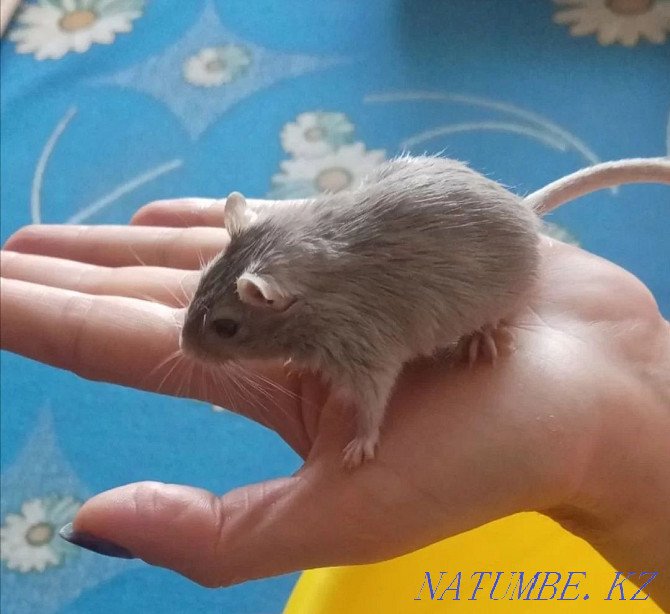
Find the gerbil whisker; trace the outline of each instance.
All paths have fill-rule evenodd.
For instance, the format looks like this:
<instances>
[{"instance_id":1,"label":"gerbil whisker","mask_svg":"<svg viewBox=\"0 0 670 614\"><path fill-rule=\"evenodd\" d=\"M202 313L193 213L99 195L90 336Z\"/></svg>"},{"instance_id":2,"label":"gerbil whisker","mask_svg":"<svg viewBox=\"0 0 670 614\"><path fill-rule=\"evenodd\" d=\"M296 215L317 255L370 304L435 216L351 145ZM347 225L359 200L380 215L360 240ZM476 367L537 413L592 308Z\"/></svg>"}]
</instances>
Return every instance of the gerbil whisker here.
<instances>
[{"instance_id":1,"label":"gerbil whisker","mask_svg":"<svg viewBox=\"0 0 670 614\"><path fill-rule=\"evenodd\" d=\"M246 369L241 365L237 365L238 369L237 373L242 381L243 381L265 399L279 411L288 417L290 417L288 410L280 403L277 400L263 384L269 384L270 381L262 378L260 382L254 377L259 374L254 374ZM281 390L281 386L275 385L276 389ZM263 406L263 409L270 409Z\"/></svg>"},{"instance_id":2,"label":"gerbil whisker","mask_svg":"<svg viewBox=\"0 0 670 614\"><path fill-rule=\"evenodd\" d=\"M202 248L198 248L197 253L199 264L199 268L202 272L206 265L203 253L202 252Z\"/></svg>"},{"instance_id":3,"label":"gerbil whisker","mask_svg":"<svg viewBox=\"0 0 670 614\"><path fill-rule=\"evenodd\" d=\"M295 400L300 400L300 397L289 389L279 384L275 381L259 372L251 371L242 365L238 365L238 367L247 380L253 381L258 380L270 388ZM256 381L259 386L261 384Z\"/></svg>"},{"instance_id":4,"label":"gerbil whisker","mask_svg":"<svg viewBox=\"0 0 670 614\"><path fill-rule=\"evenodd\" d=\"M170 288L167 283L161 283L162 287L166 290L173 299L174 303L177 307L182 308L186 307L188 303L178 296L177 293Z\"/></svg>"},{"instance_id":5,"label":"gerbil whisker","mask_svg":"<svg viewBox=\"0 0 670 614\"><path fill-rule=\"evenodd\" d=\"M219 406L224 407L229 410L237 413L241 411L245 405L243 398L240 403L240 396L235 383L232 378L228 378L229 389L224 388L222 392L220 392L222 399L226 399L222 406L220 403ZM223 383L216 379L212 380L218 393L220 391Z\"/></svg>"},{"instance_id":6,"label":"gerbil whisker","mask_svg":"<svg viewBox=\"0 0 670 614\"><path fill-rule=\"evenodd\" d=\"M154 304L164 304L155 297L147 293L138 293L131 297L132 298L138 298Z\"/></svg>"},{"instance_id":7,"label":"gerbil whisker","mask_svg":"<svg viewBox=\"0 0 670 614\"><path fill-rule=\"evenodd\" d=\"M188 275L184 275L180 280L179 284L183 295L183 301L184 301L181 305L182 307L186 307L190 301L191 297L184 287L184 282L187 276Z\"/></svg>"},{"instance_id":8,"label":"gerbil whisker","mask_svg":"<svg viewBox=\"0 0 670 614\"><path fill-rule=\"evenodd\" d=\"M203 393L204 388L203 373L203 368L201 363L193 363L193 376L190 388L191 395L196 398L202 400L206 400L206 399Z\"/></svg>"},{"instance_id":9,"label":"gerbil whisker","mask_svg":"<svg viewBox=\"0 0 670 614\"><path fill-rule=\"evenodd\" d=\"M211 381L210 372L208 368L203 365L201 372L201 378L203 382L203 398L209 403L214 403L214 398L211 392Z\"/></svg>"},{"instance_id":10,"label":"gerbil whisker","mask_svg":"<svg viewBox=\"0 0 670 614\"><path fill-rule=\"evenodd\" d=\"M176 359L163 378L157 387L155 391L160 393L164 385L170 378L178 368L183 366L183 357L177 357Z\"/></svg>"},{"instance_id":11,"label":"gerbil whisker","mask_svg":"<svg viewBox=\"0 0 670 614\"><path fill-rule=\"evenodd\" d=\"M246 388L246 392L249 392L249 389L259 393L264 397L271 401L271 398L268 392L260 387L257 382L255 382L243 371L239 369L236 374L238 378L240 384L244 384Z\"/></svg>"},{"instance_id":12,"label":"gerbil whisker","mask_svg":"<svg viewBox=\"0 0 670 614\"><path fill-rule=\"evenodd\" d=\"M191 361L190 363L186 363L185 367L182 371L182 375L179 381L179 385L175 388L175 396L180 397L184 397L186 392L188 388L188 384L192 376L193 364Z\"/></svg>"},{"instance_id":13,"label":"gerbil whisker","mask_svg":"<svg viewBox=\"0 0 670 614\"><path fill-rule=\"evenodd\" d=\"M239 396L238 384L230 374L227 368L222 368L218 365L209 365L210 382L214 387L214 392L216 396L221 398L224 405L216 404L232 411L238 411L247 403L243 397L241 404L239 401Z\"/></svg>"},{"instance_id":14,"label":"gerbil whisker","mask_svg":"<svg viewBox=\"0 0 670 614\"><path fill-rule=\"evenodd\" d=\"M217 375L224 377L232 387L241 401L239 407L253 406L252 397L248 396L248 392L239 380L239 375L238 375L235 363L229 363L227 370L218 370ZM225 385L221 379L217 379L217 383L221 386ZM226 392L224 387L224 397Z\"/></svg>"},{"instance_id":15,"label":"gerbil whisker","mask_svg":"<svg viewBox=\"0 0 670 614\"><path fill-rule=\"evenodd\" d=\"M166 283L162 283L161 285L168 293L172 298L174 302L169 305L174 306L181 308L187 306L181 302L181 301L174 291L172 291ZM143 296L144 299L154 303L165 304L165 300L162 300L147 294Z\"/></svg>"},{"instance_id":16,"label":"gerbil whisker","mask_svg":"<svg viewBox=\"0 0 670 614\"><path fill-rule=\"evenodd\" d=\"M166 366L172 361L176 359L176 362L168 372L168 374L161 381L156 390L158 392L160 392L160 389L163 384L165 380L169 375L177 364L179 364L179 360L177 360L181 354L181 350L179 349L169 354L154 367L145 378L145 381L152 378L161 369Z\"/></svg>"},{"instance_id":17,"label":"gerbil whisker","mask_svg":"<svg viewBox=\"0 0 670 614\"><path fill-rule=\"evenodd\" d=\"M135 249L131 244L128 245L129 250L131 253L142 266L148 266L141 258Z\"/></svg>"},{"instance_id":18,"label":"gerbil whisker","mask_svg":"<svg viewBox=\"0 0 670 614\"><path fill-rule=\"evenodd\" d=\"M253 401L253 397L243 384L242 376L239 372L238 366L235 362L227 364L227 369L218 371L218 376L224 376L233 387L243 404L239 407L252 407L256 405ZM224 385L224 381L218 380L220 385Z\"/></svg>"},{"instance_id":19,"label":"gerbil whisker","mask_svg":"<svg viewBox=\"0 0 670 614\"><path fill-rule=\"evenodd\" d=\"M201 377L203 384L203 397L206 401L210 403L214 403L215 396L212 388L212 384L211 367L207 365L203 364L201 367Z\"/></svg>"},{"instance_id":20,"label":"gerbil whisker","mask_svg":"<svg viewBox=\"0 0 670 614\"><path fill-rule=\"evenodd\" d=\"M173 298L172 306L176 306L180 308L183 308L187 306L189 301L187 294L184 290L183 285L179 285L184 293L184 298L180 298L175 291L171 289L167 283L164 282L159 285ZM141 293L135 293L129 296L129 298L138 298L156 304L166 304L166 301L160 299L155 296L145 292Z\"/></svg>"},{"instance_id":21,"label":"gerbil whisker","mask_svg":"<svg viewBox=\"0 0 670 614\"><path fill-rule=\"evenodd\" d=\"M167 285L163 284L164 289L170 294L173 299L173 302L166 302L166 300L158 298L147 293L137 293L130 298L138 298L155 304L166 305L177 308L182 309L187 307L188 303L183 302L173 291L171 291Z\"/></svg>"},{"instance_id":22,"label":"gerbil whisker","mask_svg":"<svg viewBox=\"0 0 670 614\"><path fill-rule=\"evenodd\" d=\"M190 397L197 396L195 386L197 363L192 361L190 370L186 388L185 387L184 393Z\"/></svg>"},{"instance_id":23,"label":"gerbil whisker","mask_svg":"<svg viewBox=\"0 0 670 614\"><path fill-rule=\"evenodd\" d=\"M177 293L176 288L171 288L169 284L165 282L160 283L160 286L169 293L173 300L175 305L180 308L186 308L190 300L189 295L184 288L184 280L188 274L182 276L179 280L179 288L184 296L180 297Z\"/></svg>"},{"instance_id":24,"label":"gerbil whisker","mask_svg":"<svg viewBox=\"0 0 670 614\"><path fill-rule=\"evenodd\" d=\"M281 385L266 376L259 373L252 373L251 375L259 379L272 388L285 395L295 400L300 400L300 396L284 386Z\"/></svg>"},{"instance_id":25,"label":"gerbil whisker","mask_svg":"<svg viewBox=\"0 0 670 614\"><path fill-rule=\"evenodd\" d=\"M190 362L182 363L183 367L181 371L181 376L179 379L179 385L175 389L174 395L181 398L189 396L188 383L191 377L193 370L193 363L189 361Z\"/></svg>"}]
</instances>

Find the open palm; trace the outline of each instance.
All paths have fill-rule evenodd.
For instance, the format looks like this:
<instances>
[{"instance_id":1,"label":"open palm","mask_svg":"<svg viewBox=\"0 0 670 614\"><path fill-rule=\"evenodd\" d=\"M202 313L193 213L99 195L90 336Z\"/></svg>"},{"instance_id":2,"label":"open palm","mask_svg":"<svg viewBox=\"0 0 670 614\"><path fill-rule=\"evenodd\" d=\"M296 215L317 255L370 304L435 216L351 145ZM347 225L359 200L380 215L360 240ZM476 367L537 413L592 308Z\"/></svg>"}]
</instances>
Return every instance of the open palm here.
<instances>
[{"instance_id":1,"label":"open palm","mask_svg":"<svg viewBox=\"0 0 670 614\"><path fill-rule=\"evenodd\" d=\"M602 446L624 445L631 430L668 441L641 402L648 378L660 382L669 357L668 329L647 289L630 274L608 262L572 246L544 238L541 280L527 308L513 321L513 348L494 365L454 366L440 360L416 362L404 371L391 402L376 460L351 473L342 469L341 452L354 430L354 416L334 402L315 376L292 374L282 365L255 365L227 377L176 358L183 303L196 285L200 264L225 246L221 207L210 201L194 199L154 203L140 210L129 227L40 226L23 229L8 241L2 255L2 348L75 372L86 378L203 400L230 408L274 430L306 460L295 476L248 486L220 496L190 487L152 483L131 484L98 495L84 505L74 522L76 529L119 544L149 563L169 567L206 586L217 586L318 566L370 562L399 555L505 515L524 510L541 510L569 524L606 488L612 461L603 456ZM629 462L626 469L636 481L635 469ZM570 528L581 530L577 519Z\"/></svg>"}]
</instances>

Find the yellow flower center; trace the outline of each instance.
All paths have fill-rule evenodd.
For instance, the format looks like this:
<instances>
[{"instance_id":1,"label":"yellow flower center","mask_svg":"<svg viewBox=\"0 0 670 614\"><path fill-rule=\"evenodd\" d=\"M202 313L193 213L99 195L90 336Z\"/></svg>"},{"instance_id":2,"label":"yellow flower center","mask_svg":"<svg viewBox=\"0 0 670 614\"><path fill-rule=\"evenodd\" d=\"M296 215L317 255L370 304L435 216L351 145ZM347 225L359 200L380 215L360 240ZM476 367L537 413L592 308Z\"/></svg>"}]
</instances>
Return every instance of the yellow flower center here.
<instances>
[{"instance_id":1,"label":"yellow flower center","mask_svg":"<svg viewBox=\"0 0 670 614\"><path fill-rule=\"evenodd\" d=\"M324 192L330 192L334 193L346 188L351 185L353 178L352 174L347 169L339 167L325 169L317 175L315 183L319 191Z\"/></svg>"},{"instance_id":2,"label":"yellow flower center","mask_svg":"<svg viewBox=\"0 0 670 614\"><path fill-rule=\"evenodd\" d=\"M311 142L315 142L323 139L325 135L323 130L318 127L311 127L304 132L304 139Z\"/></svg>"},{"instance_id":3,"label":"yellow flower center","mask_svg":"<svg viewBox=\"0 0 670 614\"><path fill-rule=\"evenodd\" d=\"M91 26L97 19L97 15L93 11L87 10L78 10L65 14L59 21L59 27L63 30L71 32L87 28Z\"/></svg>"},{"instance_id":4,"label":"yellow flower center","mask_svg":"<svg viewBox=\"0 0 670 614\"><path fill-rule=\"evenodd\" d=\"M609 10L617 14L628 16L639 15L650 11L654 4L655 0L606 0L606 5Z\"/></svg>"},{"instance_id":5,"label":"yellow flower center","mask_svg":"<svg viewBox=\"0 0 670 614\"><path fill-rule=\"evenodd\" d=\"M54 530L51 524L45 522L41 522L30 527L26 533L25 538L27 542L30 546L37 547L48 544L52 539L54 535Z\"/></svg>"},{"instance_id":6,"label":"yellow flower center","mask_svg":"<svg viewBox=\"0 0 670 614\"><path fill-rule=\"evenodd\" d=\"M227 66L225 61L221 59L215 59L206 62L204 66L206 71L212 73L216 73L221 72L225 70Z\"/></svg>"}]
</instances>

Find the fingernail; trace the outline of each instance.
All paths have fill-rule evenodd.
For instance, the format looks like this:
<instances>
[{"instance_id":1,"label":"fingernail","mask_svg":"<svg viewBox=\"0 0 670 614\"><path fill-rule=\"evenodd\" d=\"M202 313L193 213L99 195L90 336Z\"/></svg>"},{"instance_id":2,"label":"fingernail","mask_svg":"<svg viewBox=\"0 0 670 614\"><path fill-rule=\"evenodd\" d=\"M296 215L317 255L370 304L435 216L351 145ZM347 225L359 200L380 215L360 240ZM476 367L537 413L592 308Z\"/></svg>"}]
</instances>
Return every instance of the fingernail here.
<instances>
[{"instance_id":1,"label":"fingernail","mask_svg":"<svg viewBox=\"0 0 670 614\"><path fill-rule=\"evenodd\" d=\"M131 559L136 558L129 550L110 541L96 537L88 533L74 530L71 522L62 527L59 533L60 537L70 543L80 547L106 556L118 558Z\"/></svg>"}]
</instances>

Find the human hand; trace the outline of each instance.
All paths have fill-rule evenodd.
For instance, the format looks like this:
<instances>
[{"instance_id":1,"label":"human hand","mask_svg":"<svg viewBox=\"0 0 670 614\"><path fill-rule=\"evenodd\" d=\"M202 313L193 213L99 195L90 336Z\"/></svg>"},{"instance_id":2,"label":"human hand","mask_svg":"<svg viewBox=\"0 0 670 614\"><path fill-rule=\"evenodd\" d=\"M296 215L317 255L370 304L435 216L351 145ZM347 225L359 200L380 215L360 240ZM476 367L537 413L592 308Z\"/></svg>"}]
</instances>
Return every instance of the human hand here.
<instances>
[{"instance_id":1,"label":"human hand","mask_svg":"<svg viewBox=\"0 0 670 614\"><path fill-rule=\"evenodd\" d=\"M151 564L168 567L206 586L220 586L312 567L371 562L396 556L520 510L542 510L594 544L616 566L650 568L670 576L670 529L667 522L670 487L670 332L649 291L633 276L613 264L574 247L544 238L541 280L527 308L511 323L515 348L494 365L452 366L440 361L419 361L405 369L390 404L376 459L351 473L342 470L341 452L354 430L354 416L334 401L315 376L290 374L282 365L254 365L254 385L239 394L239 384L222 386L220 375L171 357L177 349L182 306L196 285L200 264L225 246L221 207L209 200L183 200L150 204L137 213L130 227L27 226L8 241L2 256L2 348L94 379L203 400L235 410L276 431L306 462L294 476L245 487L220 496L190 487L155 483L130 484L95 496L82 507L73 523L76 531L115 543ZM659 586L655 599L667 607L670 594Z\"/></svg>"}]
</instances>

